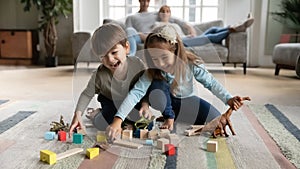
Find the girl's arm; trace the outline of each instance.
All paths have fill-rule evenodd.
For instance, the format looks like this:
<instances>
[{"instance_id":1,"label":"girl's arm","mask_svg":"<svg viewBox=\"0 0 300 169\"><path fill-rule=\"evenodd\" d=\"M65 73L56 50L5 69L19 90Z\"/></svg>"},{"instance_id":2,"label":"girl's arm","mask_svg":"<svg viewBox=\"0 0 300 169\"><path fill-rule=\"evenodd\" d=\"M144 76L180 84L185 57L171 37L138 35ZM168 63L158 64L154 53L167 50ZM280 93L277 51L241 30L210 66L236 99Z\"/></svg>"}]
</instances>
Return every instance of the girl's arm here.
<instances>
[{"instance_id":1,"label":"girl's arm","mask_svg":"<svg viewBox=\"0 0 300 169\"><path fill-rule=\"evenodd\" d=\"M194 75L195 79L199 82L206 88L208 89L224 103L227 104L228 100L232 98L233 96L224 88L222 84L217 81L212 74L207 71L203 64L199 64L201 65L194 65L192 70Z\"/></svg>"},{"instance_id":2,"label":"girl's arm","mask_svg":"<svg viewBox=\"0 0 300 169\"><path fill-rule=\"evenodd\" d=\"M107 127L106 131L110 140L114 140L116 137L120 135L121 129L121 124L128 115L130 112L134 107L143 97L146 94L147 90L151 84L151 80L148 75L146 71L139 79L135 84L134 86L129 92L119 108L117 113L116 114L112 123Z\"/></svg>"}]
</instances>

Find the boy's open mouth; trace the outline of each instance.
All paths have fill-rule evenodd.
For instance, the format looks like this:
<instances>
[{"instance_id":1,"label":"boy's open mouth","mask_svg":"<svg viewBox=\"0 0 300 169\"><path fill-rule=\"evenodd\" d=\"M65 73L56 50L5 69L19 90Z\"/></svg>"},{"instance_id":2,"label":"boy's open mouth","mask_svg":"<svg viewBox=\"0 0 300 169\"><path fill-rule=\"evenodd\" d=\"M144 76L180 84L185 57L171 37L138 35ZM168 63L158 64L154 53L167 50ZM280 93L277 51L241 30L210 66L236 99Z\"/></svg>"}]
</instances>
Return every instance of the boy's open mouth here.
<instances>
[{"instance_id":1,"label":"boy's open mouth","mask_svg":"<svg viewBox=\"0 0 300 169\"><path fill-rule=\"evenodd\" d=\"M122 62L119 61L113 65L112 66L113 68L117 68L120 64Z\"/></svg>"}]
</instances>

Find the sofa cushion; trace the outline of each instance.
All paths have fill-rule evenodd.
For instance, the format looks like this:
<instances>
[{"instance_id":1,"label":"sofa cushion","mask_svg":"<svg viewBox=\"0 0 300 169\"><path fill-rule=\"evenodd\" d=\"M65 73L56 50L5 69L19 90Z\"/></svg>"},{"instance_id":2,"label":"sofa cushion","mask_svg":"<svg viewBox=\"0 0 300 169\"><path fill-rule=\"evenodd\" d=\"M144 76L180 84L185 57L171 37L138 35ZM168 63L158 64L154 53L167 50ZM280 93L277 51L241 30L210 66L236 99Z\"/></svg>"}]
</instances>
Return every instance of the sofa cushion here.
<instances>
[{"instance_id":1,"label":"sofa cushion","mask_svg":"<svg viewBox=\"0 0 300 169\"><path fill-rule=\"evenodd\" d=\"M228 54L228 48L225 47L225 46L218 44L214 44L210 43L210 44L203 45L203 46L187 47L187 51L188 50L196 54L196 55L201 57L206 63L225 63L227 62Z\"/></svg>"}]
</instances>

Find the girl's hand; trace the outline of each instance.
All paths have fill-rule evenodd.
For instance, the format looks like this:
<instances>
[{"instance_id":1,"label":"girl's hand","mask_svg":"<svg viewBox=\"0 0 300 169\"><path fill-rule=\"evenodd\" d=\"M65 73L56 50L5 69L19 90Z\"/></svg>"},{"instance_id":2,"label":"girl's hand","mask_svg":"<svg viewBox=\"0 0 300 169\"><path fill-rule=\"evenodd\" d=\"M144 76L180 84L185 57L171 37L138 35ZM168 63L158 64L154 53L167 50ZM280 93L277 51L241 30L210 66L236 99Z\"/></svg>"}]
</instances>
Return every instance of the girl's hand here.
<instances>
[{"instance_id":1,"label":"girl's hand","mask_svg":"<svg viewBox=\"0 0 300 169\"><path fill-rule=\"evenodd\" d=\"M146 118L150 120L152 116L152 113L149 108L149 104L145 102L143 102L140 111L139 109L139 113L140 117L144 116Z\"/></svg>"},{"instance_id":2,"label":"girl's hand","mask_svg":"<svg viewBox=\"0 0 300 169\"><path fill-rule=\"evenodd\" d=\"M159 127L162 129L166 129L173 130L174 120L175 119L166 119L162 125L162 126Z\"/></svg>"},{"instance_id":3,"label":"girl's hand","mask_svg":"<svg viewBox=\"0 0 300 169\"><path fill-rule=\"evenodd\" d=\"M80 111L76 111L78 112L75 112L73 117L72 122L70 126L69 135L69 137L71 137L75 128L79 127L79 128L83 129L84 125L83 127L82 116L81 117L82 112Z\"/></svg>"},{"instance_id":4,"label":"girl's hand","mask_svg":"<svg viewBox=\"0 0 300 169\"><path fill-rule=\"evenodd\" d=\"M252 100L248 97L243 97L243 98L239 96L236 96L228 100L227 104L234 110L238 110L243 104L243 102L241 101L248 100L248 101Z\"/></svg>"},{"instance_id":5,"label":"girl's hand","mask_svg":"<svg viewBox=\"0 0 300 169\"><path fill-rule=\"evenodd\" d=\"M109 141L112 141L118 138L120 138L122 130L121 125L122 121L123 120L118 117L115 117L113 121L106 129L106 133Z\"/></svg>"}]
</instances>

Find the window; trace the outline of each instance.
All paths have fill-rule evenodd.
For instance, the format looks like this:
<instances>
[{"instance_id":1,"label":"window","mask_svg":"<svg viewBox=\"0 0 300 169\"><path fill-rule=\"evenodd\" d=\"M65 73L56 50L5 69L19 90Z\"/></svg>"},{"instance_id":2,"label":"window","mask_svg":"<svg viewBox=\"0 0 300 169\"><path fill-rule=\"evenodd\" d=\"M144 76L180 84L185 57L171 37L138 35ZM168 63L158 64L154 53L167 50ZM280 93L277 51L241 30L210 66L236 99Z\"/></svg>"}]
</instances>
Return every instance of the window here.
<instances>
[{"instance_id":1,"label":"window","mask_svg":"<svg viewBox=\"0 0 300 169\"><path fill-rule=\"evenodd\" d=\"M174 17L182 18L187 21L191 23L197 23L209 21L218 19L221 6L219 0L150 0L150 4L148 10L149 11L158 11L160 7L165 4L171 7L172 15ZM139 9L139 0L102 0L104 1L103 5L104 11L103 15L105 18L118 19L124 19L128 14L136 13Z\"/></svg>"}]
</instances>

